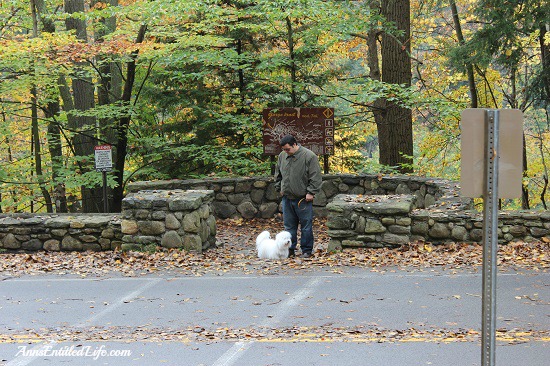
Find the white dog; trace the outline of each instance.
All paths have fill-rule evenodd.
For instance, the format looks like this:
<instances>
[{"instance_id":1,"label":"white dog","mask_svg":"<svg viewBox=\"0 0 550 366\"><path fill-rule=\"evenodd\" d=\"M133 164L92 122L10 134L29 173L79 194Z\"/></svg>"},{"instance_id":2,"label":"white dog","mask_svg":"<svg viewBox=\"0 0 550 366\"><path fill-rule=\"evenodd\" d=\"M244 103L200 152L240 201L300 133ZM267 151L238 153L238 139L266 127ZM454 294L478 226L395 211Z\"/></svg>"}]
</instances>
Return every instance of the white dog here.
<instances>
[{"instance_id":1,"label":"white dog","mask_svg":"<svg viewBox=\"0 0 550 366\"><path fill-rule=\"evenodd\" d=\"M277 234L275 240L271 239L270 233L268 231L264 231L259 234L256 240L256 246L259 258L264 259L283 259L288 257L289 253L289 248L291 244L291 234L286 231L282 231Z\"/></svg>"}]
</instances>

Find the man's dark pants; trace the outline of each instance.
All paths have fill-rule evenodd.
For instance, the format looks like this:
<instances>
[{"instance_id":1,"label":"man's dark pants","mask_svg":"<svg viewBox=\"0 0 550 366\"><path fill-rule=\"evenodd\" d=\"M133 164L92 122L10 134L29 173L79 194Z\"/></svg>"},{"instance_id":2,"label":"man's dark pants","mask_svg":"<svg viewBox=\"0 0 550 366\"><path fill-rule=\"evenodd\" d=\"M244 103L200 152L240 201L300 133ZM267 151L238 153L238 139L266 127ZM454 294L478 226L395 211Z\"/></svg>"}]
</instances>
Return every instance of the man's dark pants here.
<instances>
[{"instance_id":1,"label":"man's dark pants","mask_svg":"<svg viewBox=\"0 0 550 366\"><path fill-rule=\"evenodd\" d=\"M312 202L306 202L305 198L303 199L291 199L283 195L282 201L283 217L284 226L285 230L291 233L292 239L290 250L295 251L297 244L297 235L298 225L300 225L301 235L300 246L302 253L312 253L314 240L313 231L313 206Z\"/></svg>"}]
</instances>

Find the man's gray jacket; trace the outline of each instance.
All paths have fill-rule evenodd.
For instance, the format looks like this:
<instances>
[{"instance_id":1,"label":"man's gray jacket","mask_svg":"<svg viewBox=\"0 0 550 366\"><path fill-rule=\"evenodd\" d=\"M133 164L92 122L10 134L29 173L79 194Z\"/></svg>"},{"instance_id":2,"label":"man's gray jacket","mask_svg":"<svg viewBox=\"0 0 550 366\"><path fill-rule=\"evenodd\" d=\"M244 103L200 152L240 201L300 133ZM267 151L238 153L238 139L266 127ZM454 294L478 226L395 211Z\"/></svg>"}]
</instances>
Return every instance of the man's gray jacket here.
<instances>
[{"instance_id":1,"label":"man's gray jacket","mask_svg":"<svg viewBox=\"0 0 550 366\"><path fill-rule=\"evenodd\" d=\"M277 189L285 196L291 199L300 199L305 197L307 193L315 195L320 191L322 180L321 171L317 155L307 148L300 146L298 150L292 156L283 151L279 155L275 175L275 184Z\"/></svg>"}]
</instances>

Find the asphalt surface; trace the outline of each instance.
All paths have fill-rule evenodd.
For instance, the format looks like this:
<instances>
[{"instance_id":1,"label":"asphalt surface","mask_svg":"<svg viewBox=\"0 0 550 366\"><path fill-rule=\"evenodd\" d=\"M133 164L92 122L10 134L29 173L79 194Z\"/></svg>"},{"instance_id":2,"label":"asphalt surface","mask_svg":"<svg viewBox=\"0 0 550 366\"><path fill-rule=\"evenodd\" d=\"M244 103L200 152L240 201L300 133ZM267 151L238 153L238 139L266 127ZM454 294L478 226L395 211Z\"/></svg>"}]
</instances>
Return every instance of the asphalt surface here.
<instances>
[{"instance_id":1,"label":"asphalt surface","mask_svg":"<svg viewBox=\"0 0 550 366\"><path fill-rule=\"evenodd\" d=\"M11 366L34 365L208 365L219 366L242 365L408 365L481 365L481 274L476 272L435 270L374 272L368 269L350 268L337 273L325 268L281 275L245 275L237 273L214 274L198 277L178 276L168 272L138 277L123 277L116 274L94 278L86 277L43 275L3 278L0 282L0 364ZM501 366L550 366L550 273L524 270L499 273L497 280L497 332L496 365Z\"/></svg>"}]
</instances>

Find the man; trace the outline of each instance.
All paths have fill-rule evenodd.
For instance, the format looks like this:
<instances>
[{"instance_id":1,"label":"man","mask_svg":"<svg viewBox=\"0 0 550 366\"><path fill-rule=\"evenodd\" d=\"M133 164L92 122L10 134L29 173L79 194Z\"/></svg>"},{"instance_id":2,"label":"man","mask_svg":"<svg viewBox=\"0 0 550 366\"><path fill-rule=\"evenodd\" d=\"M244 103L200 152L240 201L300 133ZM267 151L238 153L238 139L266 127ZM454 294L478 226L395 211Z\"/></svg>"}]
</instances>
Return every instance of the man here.
<instances>
[{"instance_id":1,"label":"man","mask_svg":"<svg viewBox=\"0 0 550 366\"><path fill-rule=\"evenodd\" d=\"M301 233L300 247L304 258L308 258L312 256L314 240L313 233L313 199L320 190L322 182L321 171L318 158L312 151L298 144L294 136L286 135L279 141L283 151L279 155L275 175L276 188L281 192L284 226L285 230L290 232L292 236L292 242L289 252L289 257L294 257L297 244L297 235L298 225L300 225Z\"/></svg>"}]
</instances>

